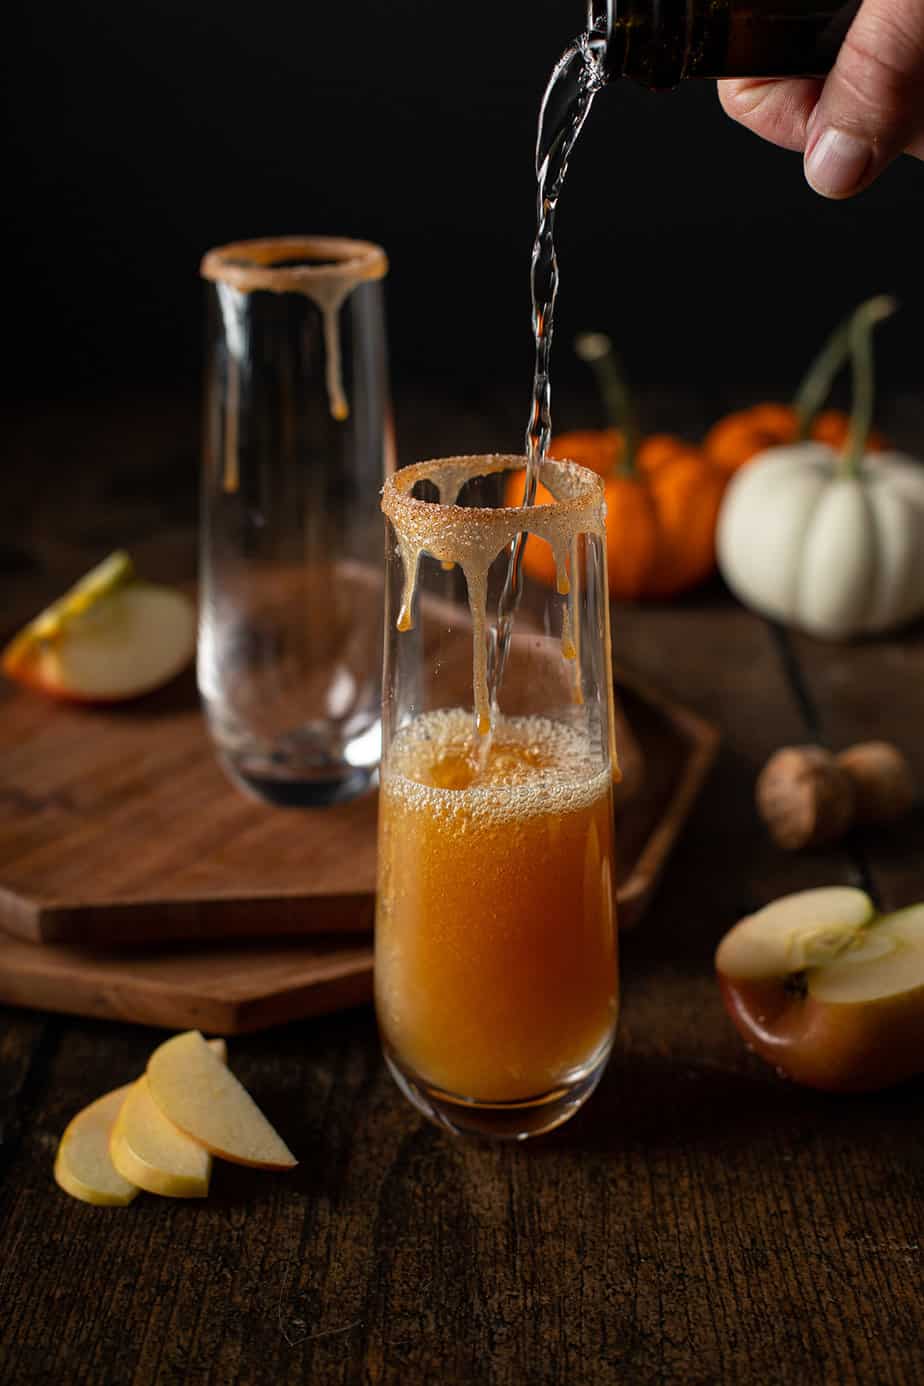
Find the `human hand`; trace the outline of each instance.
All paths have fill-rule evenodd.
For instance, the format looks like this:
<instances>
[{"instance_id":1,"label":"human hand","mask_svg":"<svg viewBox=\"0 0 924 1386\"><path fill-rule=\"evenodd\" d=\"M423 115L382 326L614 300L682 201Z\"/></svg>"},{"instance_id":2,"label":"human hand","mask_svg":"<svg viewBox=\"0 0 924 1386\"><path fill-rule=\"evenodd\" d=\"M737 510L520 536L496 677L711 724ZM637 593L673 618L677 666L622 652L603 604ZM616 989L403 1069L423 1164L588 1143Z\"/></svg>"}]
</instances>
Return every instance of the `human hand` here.
<instances>
[{"instance_id":1,"label":"human hand","mask_svg":"<svg viewBox=\"0 0 924 1386\"><path fill-rule=\"evenodd\" d=\"M924 0L864 0L841 47L835 66L825 79L754 79L726 80L719 83L719 96L726 113L750 130L781 147L804 152L805 176L811 187L823 197L846 198L868 186L901 151L924 160Z\"/></svg>"}]
</instances>

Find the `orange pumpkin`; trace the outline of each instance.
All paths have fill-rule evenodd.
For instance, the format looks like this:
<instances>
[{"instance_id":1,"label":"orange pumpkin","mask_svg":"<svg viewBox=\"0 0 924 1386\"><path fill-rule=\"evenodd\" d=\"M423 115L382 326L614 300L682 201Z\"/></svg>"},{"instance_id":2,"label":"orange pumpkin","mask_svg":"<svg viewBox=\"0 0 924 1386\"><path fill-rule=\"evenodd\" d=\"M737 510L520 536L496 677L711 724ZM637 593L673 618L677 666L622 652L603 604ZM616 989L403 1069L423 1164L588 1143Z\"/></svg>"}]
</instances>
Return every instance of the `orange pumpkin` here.
<instances>
[{"instance_id":1,"label":"orange pumpkin","mask_svg":"<svg viewBox=\"0 0 924 1386\"><path fill-rule=\"evenodd\" d=\"M548 456L585 465L604 478L607 510L607 557L610 594L618 598L668 597L692 587L710 575L715 567L715 526L726 478L697 448L672 435L653 435L641 441L634 458L626 459L622 432L614 428L596 431L585 430L559 435L552 443ZM537 580L554 585L555 569L549 545L532 538L525 548L524 567ZM522 504L524 478L518 472L507 481L506 504ZM552 498L540 484L536 504L547 504Z\"/></svg>"},{"instance_id":2,"label":"orange pumpkin","mask_svg":"<svg viewBox=\"0 0 924 1386\"><path fill-rule=\"evenodd\" d=\"M810 431L813 439L827 444L837 451L841 451L847 446L850 429L850 417L847 413L837 410L825 410L817 416ZM890 442L878 429L870 428L864 447L865 452L876 452L883 451L890 447Z\"/></svg>"},{"instance_id":3,"label":"orange pumpkin","mask_svg":"<svg viewBox=\"0 0 924 1386\"><path fill-rule=\"evenodd\" d=\"M770 402L764 402L743 410L733 412L718 421L707 433L703 443L703 451L715 465L730 474L768 448L795 442L798 435L798 414L794 406ZM846 445L849 429L849 415L841 410L825 410L816 416L810 430L811 438L826 443L838 451ZM879 451L887 445L884 437L875 430L870 430L868 450Z\"/></svg>"}]
</instances>

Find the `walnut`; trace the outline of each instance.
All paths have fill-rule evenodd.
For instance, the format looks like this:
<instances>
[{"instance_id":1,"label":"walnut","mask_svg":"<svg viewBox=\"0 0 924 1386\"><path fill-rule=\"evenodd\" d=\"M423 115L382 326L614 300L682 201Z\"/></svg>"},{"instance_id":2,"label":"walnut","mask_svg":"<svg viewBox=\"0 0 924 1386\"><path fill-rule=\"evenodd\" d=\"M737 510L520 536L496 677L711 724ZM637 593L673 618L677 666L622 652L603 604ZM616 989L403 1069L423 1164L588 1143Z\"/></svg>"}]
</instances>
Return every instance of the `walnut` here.
<instances>
[{"instance_id":1,"label":"walnut","mask_svg":"<svg viewBox=\"0 0 924 1386\"><path fill-rule=\"evenodd\" d=\"M855 799L855 821L862 823L882 821L893 821L903 816L911 809L915 796L915 784L910 766L905 756L893 744L883 741L873 741L854 745L836 756L837 763L847 774L853 783Z\"/></svg>"},{"instance_id":2,"label":"walnut","mask_svg":"<svg viewBox=\"0 0 924 1386\"><path fill-rule=\"evenodd\" d=\"M832 754L817 745L782 748L769 759L758 779L756 789L757 808L779 846L792 850L834 841L846 832L854 818L856 795L853 780Z\"/></svg>"}]
</instances>

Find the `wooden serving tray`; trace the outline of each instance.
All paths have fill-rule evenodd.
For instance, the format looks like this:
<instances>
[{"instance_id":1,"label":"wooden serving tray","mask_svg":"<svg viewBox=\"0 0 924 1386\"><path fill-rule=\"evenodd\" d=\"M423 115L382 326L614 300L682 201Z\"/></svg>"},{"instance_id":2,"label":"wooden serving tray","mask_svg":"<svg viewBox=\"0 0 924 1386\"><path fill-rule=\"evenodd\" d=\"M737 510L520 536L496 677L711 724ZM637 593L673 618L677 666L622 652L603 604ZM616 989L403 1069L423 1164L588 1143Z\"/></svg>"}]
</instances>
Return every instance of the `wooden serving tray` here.
<instances>
[{"instance_id":1,"label":"wooden serving tray","mask_svg":"<svg viewBox=\"0 0 924 1386\"><path fill-rule=\"evenodd\" d=\"M110 709L54 705L32 694L0 689L0 929L33 942L126 946L177 939L205 939L371 930L375 870L376 795L327 809L290 810L262 804L233 787L219 767L205 729L192 672L162 691L136 703Z\"/></svg>"},{"instance_id":2,"label":"wooden serving tray","mask_svg":"<svg viewBox=\"0 0 924 1386\"><path fill-rule=\"evenodd\" d=\"M170 948L142 951L84 949L62 944L40 946L7 938L0 940L0 1000L10 1004L175 1029L197 1028L212 1034L240 1034L365 1003L372 997L372 951L367 939L345 940L297 939L236 942L210 947L174 943Z\"/></svg>"},{"instance_id":3,"label":"wooden serving tray","mask_svg":"<svg viewBox=\"0 0 924 1386\"><path fill-rule=\"evenodd\" d=\"M194 1025L227 1035L366 1000L371 992L371 929L375 880L376 795L326 810L280 809L247 799L227 781L213 757L191 674L137 704L107 710L57 706L9 687L0 690L0 928L0 1001L173 1027ZM715 754L719 735L703 720L619 671L616 694L645 762L645 774L635 796L617 812L619 917L623 929L637 923Z\"/></svg>"}]
</instances>

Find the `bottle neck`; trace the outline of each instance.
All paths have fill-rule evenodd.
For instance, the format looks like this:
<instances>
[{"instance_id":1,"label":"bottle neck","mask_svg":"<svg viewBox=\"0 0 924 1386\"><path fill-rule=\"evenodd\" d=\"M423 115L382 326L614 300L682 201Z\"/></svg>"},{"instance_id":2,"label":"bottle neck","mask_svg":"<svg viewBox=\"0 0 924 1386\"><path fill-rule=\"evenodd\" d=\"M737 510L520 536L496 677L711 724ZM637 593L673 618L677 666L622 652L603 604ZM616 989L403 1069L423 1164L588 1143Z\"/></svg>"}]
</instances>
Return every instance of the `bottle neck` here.
<instances>
[{"instance_id":1,"label":"bottle neck","mask_svg":"<svg viewBox=\"0 0 924 1386\"><path fill-rule=\"evenodd\" d=\"M605 62L610 78L629 77L653 89L673 87L686 78L822 76L831 68L850 23L860 4L857 0L741 0L588 0L589 27L605 48Z\"/></svg>"}]
</instances>

